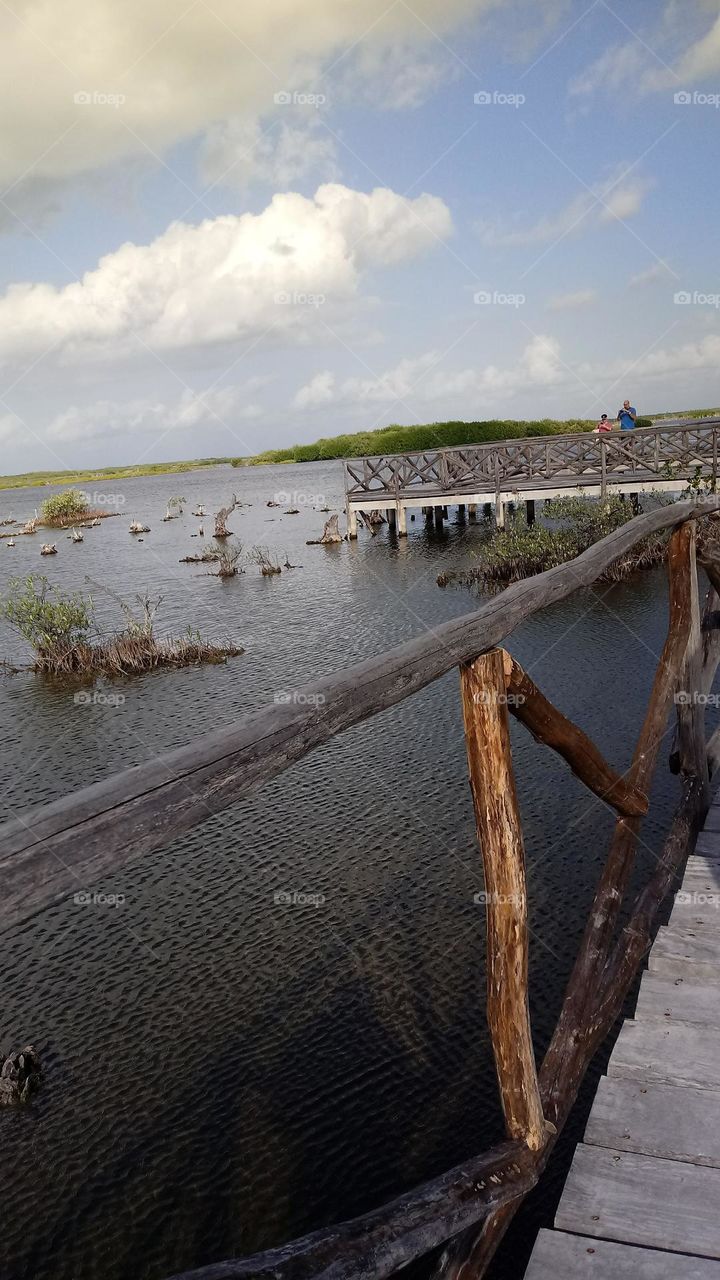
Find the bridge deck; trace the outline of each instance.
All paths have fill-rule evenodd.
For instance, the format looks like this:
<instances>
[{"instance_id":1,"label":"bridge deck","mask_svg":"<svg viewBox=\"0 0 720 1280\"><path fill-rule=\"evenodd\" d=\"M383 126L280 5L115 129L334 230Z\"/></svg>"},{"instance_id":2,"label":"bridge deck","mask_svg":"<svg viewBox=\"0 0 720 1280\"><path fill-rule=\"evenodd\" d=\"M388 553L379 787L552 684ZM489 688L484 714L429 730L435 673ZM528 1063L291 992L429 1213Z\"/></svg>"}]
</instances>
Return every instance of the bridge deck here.
<instances>
[{"instance_id":1,"label":"bridge deck","mask_svg":"<svg viewBox=\"0 0 720 1280\"><path fill-rule=\"evenodd\" d=\"M720 803L716 798L691 857L667 927L658 932L641 985L634 1019L625 1020L595 1099L582 1144L578 1145L555 1219L555 1229L540 1231L525 1280L678 1280L720 1280Z\"/></svg>"}]
</instances>

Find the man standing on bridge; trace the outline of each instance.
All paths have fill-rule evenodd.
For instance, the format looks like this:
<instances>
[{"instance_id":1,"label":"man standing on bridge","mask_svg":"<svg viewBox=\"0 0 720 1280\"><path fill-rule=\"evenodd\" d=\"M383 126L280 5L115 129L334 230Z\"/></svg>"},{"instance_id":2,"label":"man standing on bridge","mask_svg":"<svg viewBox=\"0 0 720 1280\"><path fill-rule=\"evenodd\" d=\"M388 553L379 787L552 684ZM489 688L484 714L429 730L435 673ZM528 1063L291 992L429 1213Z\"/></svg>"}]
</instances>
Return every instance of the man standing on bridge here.
<instances>
[{"instance_id":1,"label":"man standing on bridge","mask_svg":"<svg viewBox=\"0 0 720 1280\"><path fill-rule=\"evenodd\" d=\"M635 408L630 406L630 402L626 399L623 404L623 406L618 412L617 418L622 430L630 430L635 428L637 414Z\"/></svg>"}]
</instances>

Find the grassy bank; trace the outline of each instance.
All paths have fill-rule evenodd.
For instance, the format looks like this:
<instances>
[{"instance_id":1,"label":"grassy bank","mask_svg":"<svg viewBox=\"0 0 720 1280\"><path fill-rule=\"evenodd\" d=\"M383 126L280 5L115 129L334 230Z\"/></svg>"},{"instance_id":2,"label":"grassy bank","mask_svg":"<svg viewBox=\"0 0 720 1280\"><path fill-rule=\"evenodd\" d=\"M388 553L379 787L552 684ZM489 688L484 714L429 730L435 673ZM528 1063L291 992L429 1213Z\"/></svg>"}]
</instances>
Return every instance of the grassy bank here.
<instances>
[{"instance_id":1,"label":"grassy bank","mask_svg":"<svg viewBox=\"0 0 720 1280\"><path fill-rule=\"evenodd\" d=\"M398 453L435 448L479 444L499 440L552 435L583 433L593 429L597 421L575 419L563 421L546 419L542 420L494 420L470 422L454 421L411 426L392 425L381 429L320 439L312 443L267 451L249 459L233 459L234 466L314 461ZM651 426L650 419L638 419L638 425Z\"/></svg>"},{"instance_id":2,"label":"grassy bank","mask_svg":"<svg viewBox=\"0 0 720 1280\"><path fill-rule=\"evenodd\" d=\"M41 471L15 475L0 475L0 490L53 485L73 485L77 483L98 482L109 480L185 472L205 467L222 464L229 464L232 460L228 458L207 458L186 461L111 467L88 470L74 470L52 472Z\"/></svg>"}]
</instances>

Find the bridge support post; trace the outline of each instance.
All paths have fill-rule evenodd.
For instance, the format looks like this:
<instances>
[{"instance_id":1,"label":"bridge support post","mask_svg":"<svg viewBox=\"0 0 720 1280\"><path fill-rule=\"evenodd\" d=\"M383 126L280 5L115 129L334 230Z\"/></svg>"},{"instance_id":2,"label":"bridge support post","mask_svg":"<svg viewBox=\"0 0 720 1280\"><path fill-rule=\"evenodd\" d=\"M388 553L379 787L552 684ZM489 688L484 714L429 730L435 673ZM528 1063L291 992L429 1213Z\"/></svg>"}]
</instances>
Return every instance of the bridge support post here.
<instances>
[{"instance_id":1,"label":"bridge support post","mask_svg":"<svg viewBox=\"0 0 720 1280\"><path fill-rule=\"evenodd\" d=\"M475 520L477 515L477 504L468 504L468 516L471 521Z\"/></svg>"},{"instance_id":2,"label":"bridge support post","mask_svg":"<svg viewBox=\"0 0 720 1280\"><path fill-rule=\"evenodd\" d=\"M506 504L498 499L495 504L495 518L497 529L505 529L506 513Z\"/></svg>"},{"instance_id":3,"label":"bridge support post","mask_svg":"<svg viewBox=\"0 0 720 1280\"><path fill-rule=\"evenodd\" d=\"M406 509L398 503L397 508L397 527L399 537L407 536L407 516Z\"/></svg>"},{"instance_id":4,"label":"bridge support post","mask_svg":"<svg viewBox=\"0 0 720 1280\"><path fill-rule=\"evenodd\" d=\"M389 529L395 531L397 523L396 514L396 510L394 507L386 510L386 517Z\"/></svg>"},{"instance_id":5,"label":"bridge support post","mask_svg":"<svg viewBox=\"0 0 720 1280\"><path fill-rule=\"evenodd\" d=\"M528 525L534 525L536 516L535 505L535 500L530 499L526 501L526 519Z\"/></svg>"},{"instance_id":6,"label":"bridge support post","mask_svg":"<svg viewBox=\"0 0 720 1280\"><path fill-rule=\"evenodd\" d=\"M443 524L444 508L441 506L436 506L433 508L434 516L435 527L442 530Z\"/></svg>"},{"instance_id":7,"label":"bridge support post","mask_svg":"<svg viewBox=\"0 0 720 1280\"><path fill-rule=\"evenodd\" d=\"M464 523L466 512L466 508L465 504L458 504L458 519Z\"/></svg>"},{"instance_id":8,"label":"bridge support post","mask_svg":"<svg viewBox=\"0 0 720 1280\"><path fill-rule=\"evenodd\" d=\"M347 534L349 540L357 539L358 534L357 530L358 526L357 517L357 512L352 506L348 505L347 510Z\"/></svg>"}]
</instances>

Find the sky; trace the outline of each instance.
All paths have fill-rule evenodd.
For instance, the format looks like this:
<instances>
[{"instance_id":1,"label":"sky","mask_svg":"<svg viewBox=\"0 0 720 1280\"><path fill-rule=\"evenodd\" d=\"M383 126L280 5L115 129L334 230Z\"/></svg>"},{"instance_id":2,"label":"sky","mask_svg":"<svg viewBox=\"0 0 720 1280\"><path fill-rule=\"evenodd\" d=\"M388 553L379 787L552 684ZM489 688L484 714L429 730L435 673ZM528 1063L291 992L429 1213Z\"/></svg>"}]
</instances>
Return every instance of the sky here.
<instances>
[{"instance_id":1,"label":"sky","mask_svg":"<svg viewBox=\"0 0 720 1280\"><path fill-rule=\"evenodd\" d=\"M0 473L240 455L376 426L462 419L614 416L626 396L641 414L720 405L720 275L718 253L720 94L720 5L717 0L591 0L272 0L253 5L227 0L3 0L0 21Z\"/></svg>"}]
</instances>

